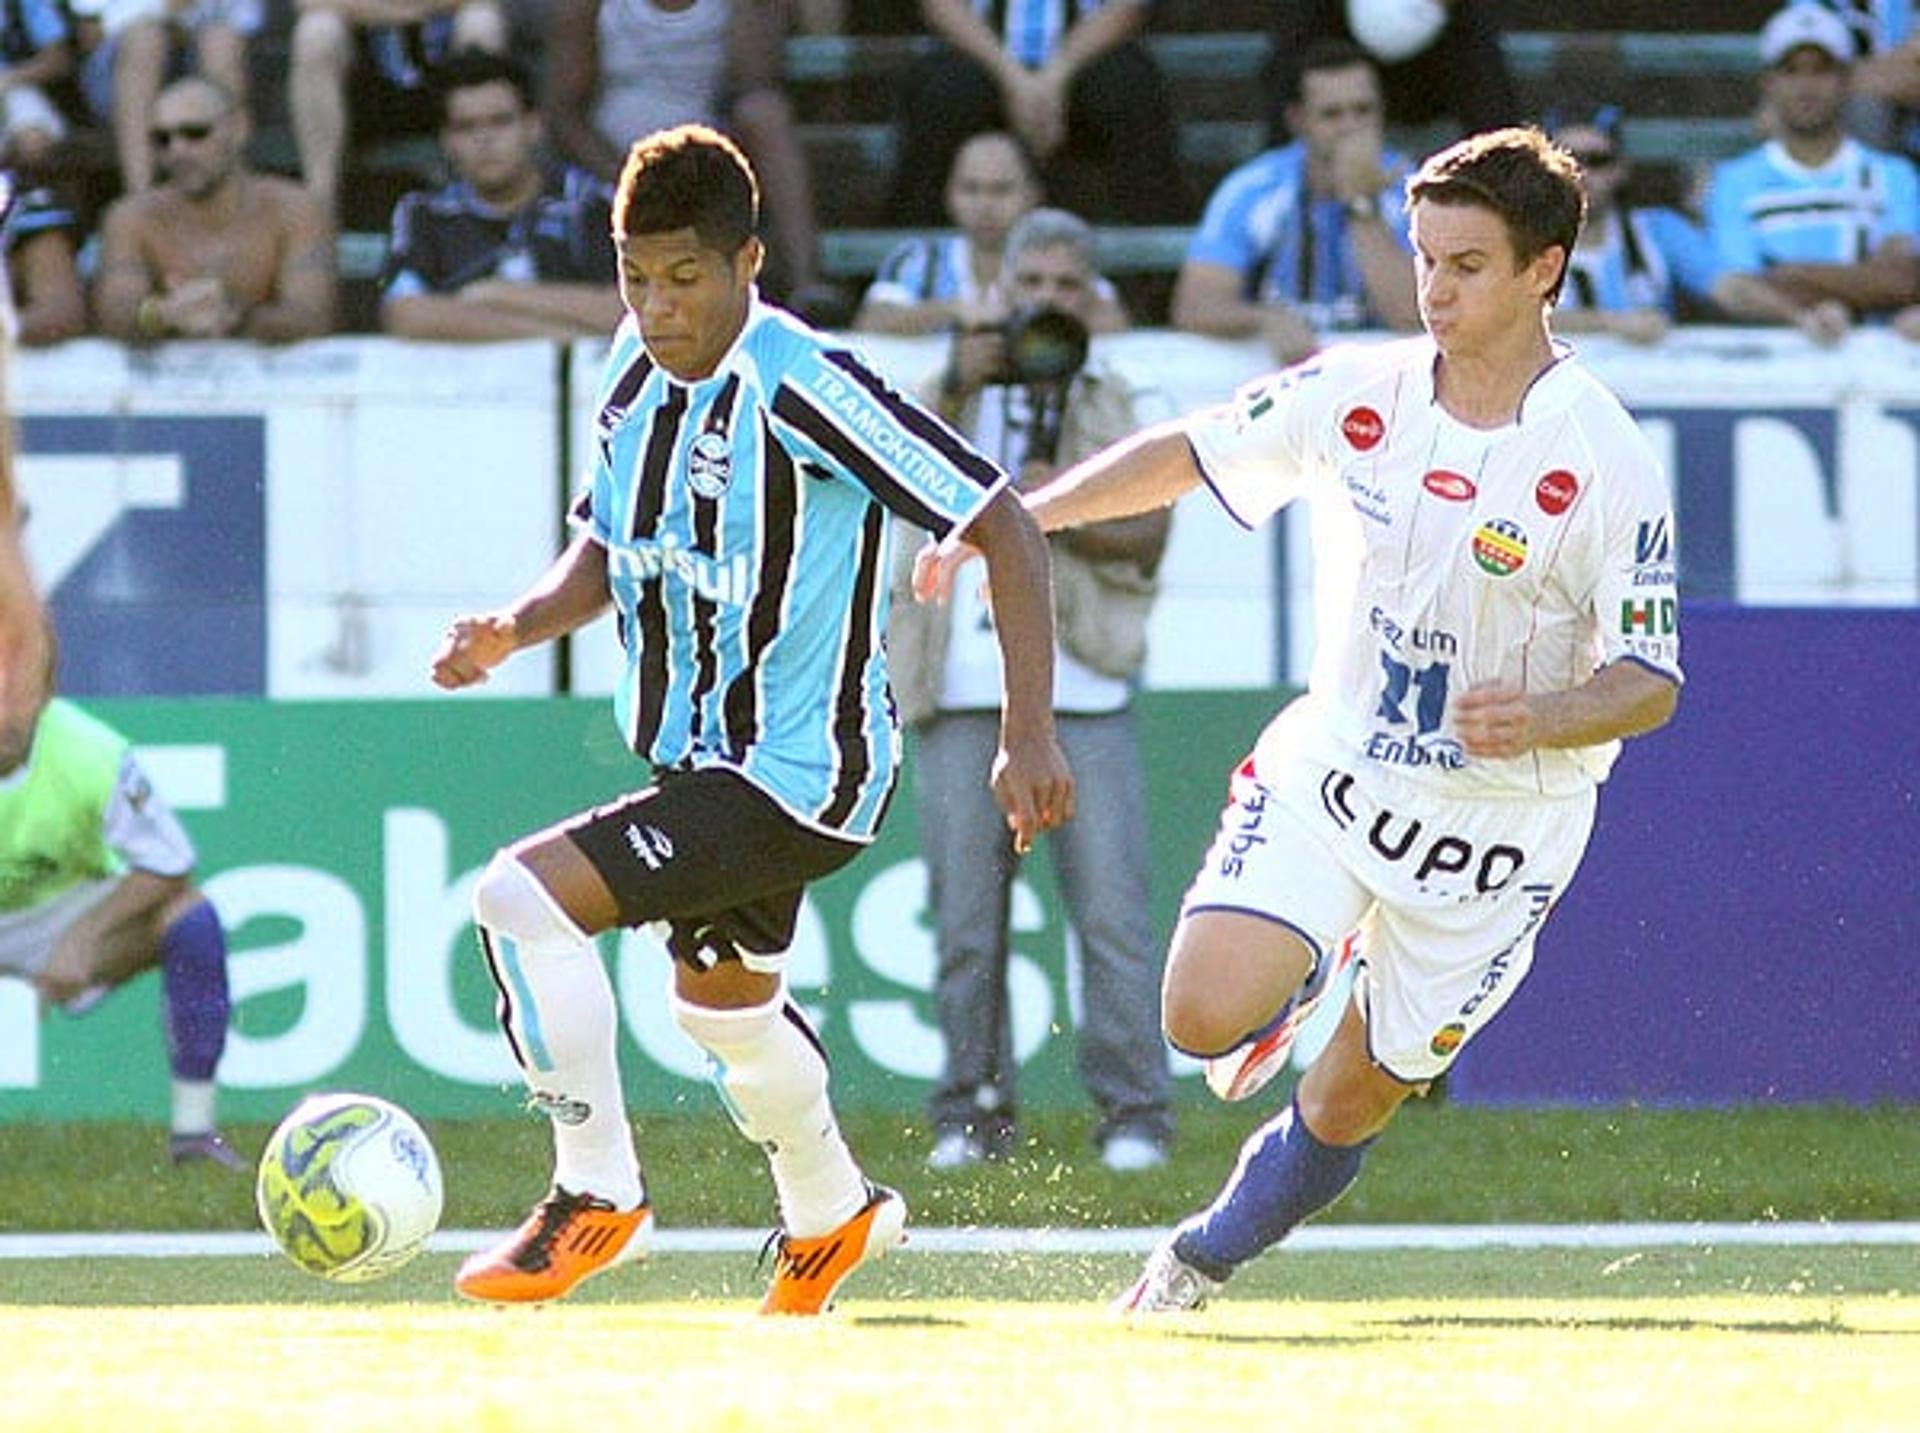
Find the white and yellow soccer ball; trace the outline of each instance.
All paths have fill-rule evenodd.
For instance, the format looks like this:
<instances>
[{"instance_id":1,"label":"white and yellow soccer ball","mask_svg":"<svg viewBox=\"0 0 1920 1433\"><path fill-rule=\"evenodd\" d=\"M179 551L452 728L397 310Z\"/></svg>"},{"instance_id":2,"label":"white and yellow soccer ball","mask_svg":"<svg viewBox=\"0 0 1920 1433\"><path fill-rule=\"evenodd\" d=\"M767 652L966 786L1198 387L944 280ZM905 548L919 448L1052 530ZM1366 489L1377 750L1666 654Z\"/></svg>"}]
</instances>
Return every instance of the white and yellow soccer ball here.
<instances>
[{"instance_id":1,"label":"white and yellow soccer ball","mask_svg":"<svg viewBox=\"0 0 1920 1433\"><path fill-rule=\"evenodd\" d=\"M424 1130L405 1110L377 1096L330 1092L307 1097L275 1128L259 1163L255 1195L262 1223L288 1258L307 1272L332 1281L354 1283L384 1278L412 1259L437 1227L443 1205L443 1180L437 1156Z\"/></svg>"}]
</instances>

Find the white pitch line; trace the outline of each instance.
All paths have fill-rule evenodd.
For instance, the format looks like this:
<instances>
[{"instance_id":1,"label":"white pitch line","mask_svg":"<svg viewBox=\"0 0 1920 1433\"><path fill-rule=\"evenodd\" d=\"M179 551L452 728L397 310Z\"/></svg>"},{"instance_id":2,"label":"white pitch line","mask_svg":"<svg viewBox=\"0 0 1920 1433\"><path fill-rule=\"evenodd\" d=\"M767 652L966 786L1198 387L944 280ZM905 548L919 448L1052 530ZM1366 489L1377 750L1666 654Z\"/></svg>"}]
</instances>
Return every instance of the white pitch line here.
<instances>
[{"instance_id":1,"label":"white pitch line","mask_svg":"<svg viewBox=\"0 0 1920 1433\"><path fill-rule=\"evenodd\" d=\"M1496 1248L1628 1249L1649 1247L1920 1245L1920 1222L1773 1222L1769 1223L1647 1223L1559 1225L1337 1225L1302 1229L1289 1239L1287 1248L1304 1251L1436 1250L1457 1251ZM270 1255L274 1248L262 1232L214 1232L21 1233L0 1235L0 1261L30 1259L243 1257ZM1166 1233L1159 1228L973 1228L911 1228L907 1251L941 1254L1137 1254L1150 1250ZM764 1228L656 1229L651 1246L657 1252L754 1252L767 1240ZM445 1230L430 1239L429 1251L470 1252L501 1238L501 1231Z\"/></svg>"}]
</instances>

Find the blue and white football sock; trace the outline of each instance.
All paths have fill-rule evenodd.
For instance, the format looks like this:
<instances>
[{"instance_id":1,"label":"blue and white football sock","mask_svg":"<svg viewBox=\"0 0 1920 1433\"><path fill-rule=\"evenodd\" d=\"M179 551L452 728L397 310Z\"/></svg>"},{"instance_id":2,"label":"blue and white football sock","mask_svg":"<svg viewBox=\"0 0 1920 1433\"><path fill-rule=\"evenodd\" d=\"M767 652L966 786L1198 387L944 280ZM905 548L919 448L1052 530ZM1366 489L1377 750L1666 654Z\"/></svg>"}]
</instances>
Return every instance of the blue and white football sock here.
<instances>
[{"instance_id":1,"label":"blue and white football sock","mask_svg":"<svg viewBox=\"0 0 1920 1433\"><path fill-rule=\"evenodd\" d=\"M590 1193L628 1210L644 1201L644 1189L620 1080L617 1059L617 1002L596 944L573 925L530 871L503 854L488 867L475 891L475 916L480 942L499 993L499 1017L516 1060L525 1076L533 1105L550 1116L555 1148L554 1183L573 1193Z\"/></svg>"},{"instance_id":2,"label":"blue and white football sock","mask_svg":"<svg viewBox=\"0 0 1920 1433\"><path fill-rule=\"evenodd\" d=\"M1225 1280L1241 1264L1285 1238L1298 1225L1336 1201L1354 1183L1372 1139L1350 1146L1331 1146L1315 1137L1299 1114L1297 1101L1253 1133L1243 1145L1235 1171L1210 1206L1178 1226L1173 1249L1181 1260L1212 1279Z\"/></svg>"}]
</instances>

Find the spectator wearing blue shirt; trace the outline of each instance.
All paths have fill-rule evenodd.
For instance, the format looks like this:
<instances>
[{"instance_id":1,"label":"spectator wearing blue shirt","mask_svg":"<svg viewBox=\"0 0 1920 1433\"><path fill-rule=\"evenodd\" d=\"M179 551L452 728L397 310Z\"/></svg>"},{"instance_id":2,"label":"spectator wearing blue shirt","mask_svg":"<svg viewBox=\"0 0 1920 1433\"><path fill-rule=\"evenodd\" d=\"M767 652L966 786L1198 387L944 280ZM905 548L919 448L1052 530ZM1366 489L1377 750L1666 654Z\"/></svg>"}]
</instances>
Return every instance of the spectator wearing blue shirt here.
<instances>
[{"instance_id":1,"label":"spectator wearing blue shirt","mask_svg":"<svg viewBox=\"0 0 1920 1433\"><path fill-rule=\"evenodd\" d=\"M1761 32L1762 94L1775 137L1714 169L1708 205L1709 231L1718 261L1726 272L1764 279L1721 301L1735 317L1766 322L1791 322L1820 342L1838 341L1855 317L1902 308L1917 296L1913 237L1920 228L1920 179L1907 159L1870 148L1846 134L1842 124L1855 48L1849 27L1833 11L1802 1L1777 12Z\"/></svg>"},{"instance_id":2,"label":"spectator wearing blue shirt","mask_svg":"<svg viewBox=\"0 0 1920 1433\"><path fill-rule=\"evenodd\" d=\"M945 210L953 231L918 236L902 241L885 255L854 319L856 330L916 335L952 327L969 307L978 307L999 277L1006 239L1019 219L1042 201L1042 186L1027 151L1011 133L988 129L970 137L955 151L944 191Z\"/></svg>"},{"instance_id":3,"label":"spectator wearing blue shirt","mask_svg":"<svg viewBox=\"0 0 1920 1433\"><path fill-rule=\"evenodd\" d=\"M525 69L512 59L475 50L456 55L434 73L442 107L441 142L456 180L442 189L407 194L395 208L381 304L381 328L402 337L448 341L487 341L534 338L564 339L611 333L621 315L611 228L611 189L581 168L543 168L538 157L542 126Z\"/></svg>"},{"instance_id":4,"label":"spectator wearing blue shirt","mask_svg":"<svg viewBox=\"0 0 1920 1433\"><path fill-rule=\"evenodd\" d=\"M1848 24L1854 38L1856 59L1851 72L1847 123L1850 131L1867 142L1912 156L1920 149L1920 33L1915 33L1913 0L1819 0Z\"/></svg>"},{"instance_id":5,"label":"spectator wearing blue shirt","mask_svg":"<svg viewBox=\"0 0 1920 1433\"><path fill-rule=\"evenodd\" d=\"M1014 136L1004 131L984 131L968 139L955 155L944 195L953 230L907 238L886 254L854 317L854 327L861 331L913 335L966 328L996 321L1003 314L993 291L1002 275L1004 250L1015 226L1043 197L1040 179L1026 150ZM1117 332L1130 327L1130 319L1111 282L1096 274L1088 325L1092 332Z\"/></svg>"},{"instance_id":6,"label":"spectator wearing blue shirt","mask_svg":"<svg viewBox=\"0 0 1920 1433\"><path fill-rule=\"evenodd\" d=\"M1418 321L1410 241L1397 181L1407 166L1400 156L1385 149L1383 111L1377 69L1362 51L1343 41L1316 42L1302 58L1298 93L1289 108L1289 128L1299 139L1258 156L1229 174L1209 201L1176 282L1171 308L1175 328L1226 338L1262 337L1282 365L1317 352L1324 332L1379 327L1411 331Z\"/></svg>"},{"instance_id":7,"label":"spectator wearing blue shirt","mask_svg":"<svg viewBox=\"0 0 1920 1433\"><path fill-rule=\"evenodd\" d=\"M1687 215L1671 207L1633 203L1631 166L1621 147L1619 107L1608 105L1586 118L1550 124L1554 139L1578 161L1585 175L1589 216L1568 263L1567 276L1552 321L1557 333L1607 333L1641 344L1663 339L1685 299L1698 304L1712 303L1721 268L1705 232Z\"/></svg>"}]
</instances>

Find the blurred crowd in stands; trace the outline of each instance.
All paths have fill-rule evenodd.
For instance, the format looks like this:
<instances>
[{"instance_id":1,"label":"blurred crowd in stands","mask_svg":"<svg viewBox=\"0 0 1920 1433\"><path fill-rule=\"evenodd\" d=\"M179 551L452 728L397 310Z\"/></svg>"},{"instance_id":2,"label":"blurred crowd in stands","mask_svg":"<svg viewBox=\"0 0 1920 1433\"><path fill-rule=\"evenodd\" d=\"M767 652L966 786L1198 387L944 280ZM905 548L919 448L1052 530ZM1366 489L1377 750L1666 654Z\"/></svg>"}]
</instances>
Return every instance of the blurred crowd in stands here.
<instances>
[{"instance_id":1,"label":"blurred crowd in stands","mask_svg":"<svg viewBox=\"0 0 1920 1433\"><path fill-rule=\"evenodd\" d=\"M1155 46L1195 17L1177 0L154 0L6 0L0 52L0 155L16 198L3 237L28 347L90 332L135 342L221 336L284 341L344 330L470 341L602 333L619 317L606 232L610 188L632 137L691 119L729 130L753 159L765 190L769 295L819 323L910 335L965 327L992 317L1001 245L1022 213L1047 203L1075 209L1105 237L1158 232L1159 287L1101 280L1094 329L1147 325L1264 342L1278 361L1296 361L1342 330L1412 330L1418 324L1399 185L1423 147L1500 123L1540 122L1582 159L1593 207L1557 326L1652 344L1679 322L1790 324L1823 344L1874 323L1920 339L1920 208L1912 156L1920 152L1920 36L1895 0L1806 0L1737 8L1750 19L1749 151L1691 164L1634 152L1636 93L1518 83L1490 0L1234 0L1235 33L1262 54L1219 85L1272 146L1236 165L1206 162L1181 145L1192 62L1175 83ZM808 125L787 68L794 35L814 36L850 87L891 86L884 175L809 163ZM876 273L825 265L819 203L846 184L870 187L879 225L898 234ZM342 275L342 233L378 237L379 271ZM418 167L375 183L361 157L398 143ZM1166 232L1189 235L1182 260L1165 248ZM893 60L863 66L861 46Z\"/></svg>"}]
</instances>

